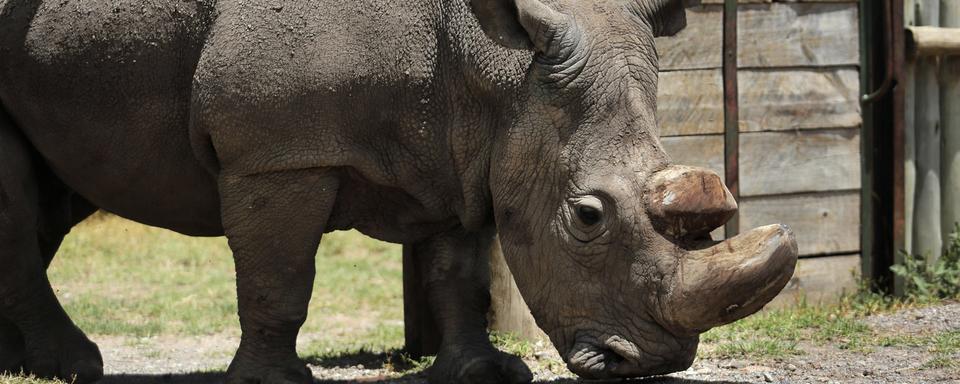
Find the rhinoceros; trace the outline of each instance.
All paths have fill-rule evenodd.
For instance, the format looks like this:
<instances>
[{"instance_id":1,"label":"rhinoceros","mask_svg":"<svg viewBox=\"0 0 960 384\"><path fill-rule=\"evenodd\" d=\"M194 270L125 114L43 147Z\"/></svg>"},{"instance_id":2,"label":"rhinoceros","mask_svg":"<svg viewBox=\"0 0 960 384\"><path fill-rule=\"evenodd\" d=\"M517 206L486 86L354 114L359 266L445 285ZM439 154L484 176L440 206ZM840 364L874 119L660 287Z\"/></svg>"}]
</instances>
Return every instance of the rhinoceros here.
<instances>
[{"instance_id":1,"label":"rhinoceros","mask_svg":"<svg viewBox=\"0 0 960 384\"><path fill-rule=\"evenodd\" d=\"M682 0L353 0L0 0L0 369L93 383L103 375L101 353L64 312L44 272L70 228L99 208L153 226L196 236L226 236L235 261L242 341L226 374L226 383L310 383L313 377L294 349L315 277L314 257L324 232L352 229L389 242L417 244L417 264L443 342L428 378L432 382L529 383L532 374L519 358L497 351L488 340L485 316L490 302L485 251L498 236L508 265L535 318L573 372L587 378L635 377L684 370L694 359L700 332L754 313L774 297L791 277L798 256L794 234L784 225L763 226L722 242L710 241L708 232L724 224L738 208L719 176L705 169L672 165L661 145L655 115L659 60L653 37L674 34L686 25Z\"/></svg>"}]
</instances>

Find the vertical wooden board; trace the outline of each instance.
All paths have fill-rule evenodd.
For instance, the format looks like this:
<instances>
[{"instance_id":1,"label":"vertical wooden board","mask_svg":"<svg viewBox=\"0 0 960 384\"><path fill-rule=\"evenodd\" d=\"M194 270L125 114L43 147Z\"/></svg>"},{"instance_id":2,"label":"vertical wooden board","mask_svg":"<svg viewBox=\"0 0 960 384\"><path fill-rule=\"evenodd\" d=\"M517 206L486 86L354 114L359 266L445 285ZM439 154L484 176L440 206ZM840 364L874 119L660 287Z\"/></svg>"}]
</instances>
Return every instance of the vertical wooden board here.
<instances>
[{"instance_id":1,"label":"vertical wooden board","mask_svg":"<svg viewBox=\"0 0 960 384\"><path fill-rule=\"evenodd\" d=\"M859 100L859 74L855 68L821 69L745 70L739 72L741 132L776 131L803 129L858 127L862 121ZM658 93L658 122L663 136L718 134L723 132L723 106L722 77L719 70L698 70L692 71L664 72L660 74Z\"/></svg>"},{"instance_id":2,"label":"vertical wooden board","mask_svg":"<svg viewBox=\"0 0 960 384\"><path fill-rule=\"evenodd\" d=\"M785 224L791 227L796 236L801 256L859 252L860 248L860 197L858 191L772 196L744 198L739 202L741 226L744 230L770 224Z\"/></svg>"},{"instance_id":3,"label":"vertical wooden board","mask_svg":"<svg viewBox=\"0 0 960 384\"><path fill-rule=\"evenodd\" d=\"M738 65L742 68L849 66L859 65L859 35L858 4L849 2L812 4L796 3L740 6L738 14ZM675 36L657 38L656 43L660 58L660 68L665 71L714 68L721 67L721 28L722 6L709 6L687 9L687 27Z\"/></svg>"},{"instance_id":4,"label":"vertical wooden board","mask_svg":"<svg viewBox=\"0 0 960 384\"><path fill-rule=\"evenodd\" d=\"M946 240L955 229L955 225L960 222L960 55L952 55L941 58L941 114L941 138L942 142L941 151L941 177L942 216L941 221L942 238ZM960 28L960 1L941 2L941 26L951 28Z\"/></svg>"},{"instance_id":5,"label":"vertical wooden board","mask_svg":"<svg viewBox=\"0 0 960 384\"><path fill-rule=\"evenodd\" d=\"M814 192L844 190L856 190L860 188L860 135L858 129L837 129L808 131L748 133L741 135L740 180L741 196L751 196L806 192Z\"/></svg>"},{"instance_id":6,"label":"vertical wooden board","mask_svg":"<svg viewBox=\"0 0 960 384\"><path fill-rule=\"evenodd\" d=\"M860 255L848 255L803 259L799 260L794 275L783 290L766 308L784 308L794 306L805 299L808 304L824 304L837 302L843 294L852 294L857 290L860 273Z\"/></svg>"}]
</instances>

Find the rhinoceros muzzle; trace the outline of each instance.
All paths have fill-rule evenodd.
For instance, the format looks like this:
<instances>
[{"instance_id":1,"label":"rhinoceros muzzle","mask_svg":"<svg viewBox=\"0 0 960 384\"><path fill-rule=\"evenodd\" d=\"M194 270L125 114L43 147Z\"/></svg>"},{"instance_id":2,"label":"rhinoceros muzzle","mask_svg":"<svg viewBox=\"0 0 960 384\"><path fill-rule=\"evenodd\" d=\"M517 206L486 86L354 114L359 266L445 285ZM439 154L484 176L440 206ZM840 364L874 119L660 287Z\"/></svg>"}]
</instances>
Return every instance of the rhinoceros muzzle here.
<instances>
[{"instance_id":1,"label":"rhinoceros muzzle","mask_svg":"<svg viewBox=\"0 0 960 384\"><path fill-rule=\"evenodd\" d=\"M695 356L700 333L714 327L738 320L759 310L779 293L793 275L798 253L797 243L791 230L785 225L775 224L754 229L723 241L710 240L710 232L726 223L738 210L737 203L718 175L700 167L670 166L651 175L644 193L648 216L654 229L667 241L660 249L676 268L663 279L662 292L657 295L657 300L643 319L633 319L645 323L645 331L628 330L585 331L579 333L565 357L571 370L584 377L597 379L657 375L683 370L691 365Z\"/></svg>"},{"instance_id":2,"label":"rhinoceros muzzle","mask_svg":"<svg viewBox=\"0 0 960 384\"><path fill-rule=\"evenodd\" d=\"M689 336L701 333L713 327L729 323L756 312L777 295L792 277L797 260L798 248L793 232L785 225L775 224L754 229L723 241L706 240L710 231L719 227L729 220L737 210L737 204L719 176L709 170L693 167L671 166L654 174L647 190L648 212L656 229L677 245L677 266L674 282L660 299L660 316L662 325L676 336Z\"/></svg>"}]
</instances>

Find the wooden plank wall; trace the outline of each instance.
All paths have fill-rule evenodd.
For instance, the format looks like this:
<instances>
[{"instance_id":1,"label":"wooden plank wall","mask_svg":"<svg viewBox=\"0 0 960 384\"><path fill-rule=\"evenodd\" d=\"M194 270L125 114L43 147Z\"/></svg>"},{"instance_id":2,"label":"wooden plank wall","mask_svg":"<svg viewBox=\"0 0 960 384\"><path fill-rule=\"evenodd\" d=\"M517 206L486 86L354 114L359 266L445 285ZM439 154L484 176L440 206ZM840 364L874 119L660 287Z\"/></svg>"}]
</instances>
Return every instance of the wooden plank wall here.
<instances>
[{"instance_id":1,"label":"wooden plank wall","mask_svg":"<svg viewBox=\"0 0 960 384\"><path fill-rule=\"evenodd\" d=\"M857 1L784 1L742 0L738 14L739 49L741 230L772 223L790 224L797 236L802 259L796 274L775 305L789 305L802 295L813 301L828 299L839 292L854 290L859 263L860 170L859 35ZM676 163L708 167L723 176L723 105L721 68L722 0L702 0L702 6L688 10L688 27L676 36L656 39L661 65L658 101L658 113L663 145Z\"/></svg>"}]
</instances>

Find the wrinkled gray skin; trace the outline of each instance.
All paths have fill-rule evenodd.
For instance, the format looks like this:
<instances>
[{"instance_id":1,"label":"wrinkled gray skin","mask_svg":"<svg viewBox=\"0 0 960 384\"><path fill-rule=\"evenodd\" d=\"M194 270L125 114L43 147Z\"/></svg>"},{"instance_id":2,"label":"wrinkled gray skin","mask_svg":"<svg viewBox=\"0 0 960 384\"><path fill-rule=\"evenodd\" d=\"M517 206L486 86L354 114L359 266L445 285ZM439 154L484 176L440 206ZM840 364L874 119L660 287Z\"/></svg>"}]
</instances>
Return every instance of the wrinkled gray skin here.
<instances>
[{"instance_id":1,"label":"wrinkled gray skin","mask_svg":"<svg viewBox=\"0 0 960 384\"><path fill-rule=\"evenodd\" d=\"M432 382L529 382L530 372L518 358L497 352L486 339L484 314L489 304L484 255L497 231L515 279L535 316L575 372L588 377L619 377L658 374L684 369L693 359L700 331L757 310L757 305L730 306L706 323L682 311L702 306L672 305L688 297L678 268L685 242L656 230L645 208L646 179L668 166L654 119L658 64L653 37L683 28L683 10L677 0L549 1L547 6L537 0L358 1L116 0L0 0L0 368L91 382L103 375L100 353L61 309L44 272L68 229L99 208L147 224L199 236L227 235L235 256L242 341L228 372L228 383L309 383L310 375L293 348L305 315L315 274L313 256L323 233L352 227L381 240L418 244L432 311L442 329L442 347L430 376ZM779 285L784 267L765 285Z\"/></svg>"}]
</instances>

